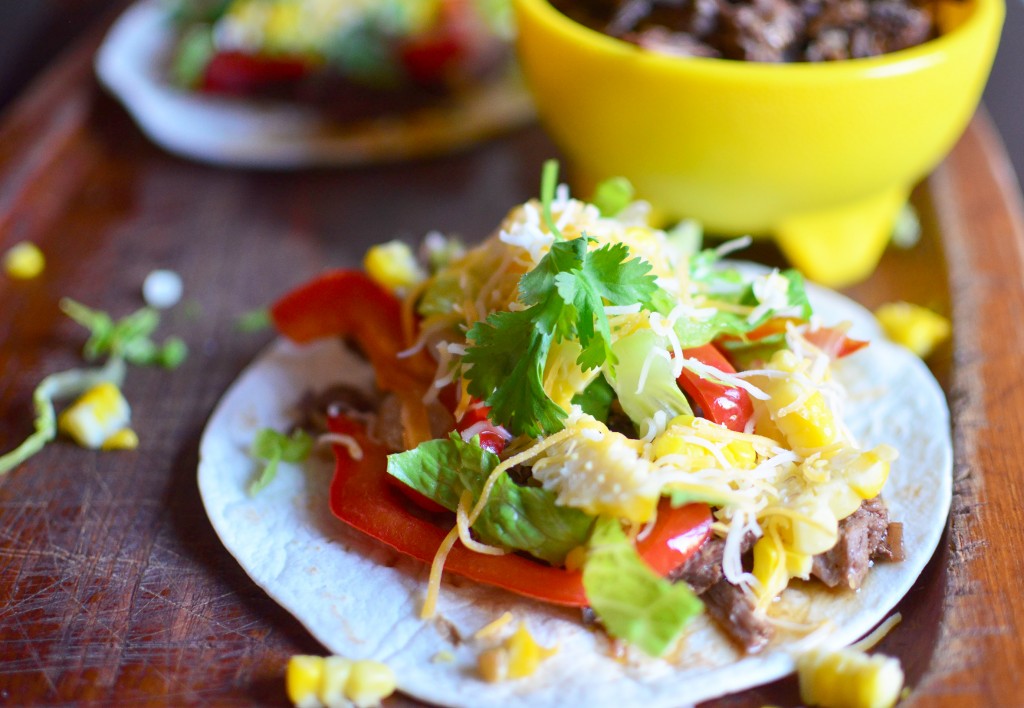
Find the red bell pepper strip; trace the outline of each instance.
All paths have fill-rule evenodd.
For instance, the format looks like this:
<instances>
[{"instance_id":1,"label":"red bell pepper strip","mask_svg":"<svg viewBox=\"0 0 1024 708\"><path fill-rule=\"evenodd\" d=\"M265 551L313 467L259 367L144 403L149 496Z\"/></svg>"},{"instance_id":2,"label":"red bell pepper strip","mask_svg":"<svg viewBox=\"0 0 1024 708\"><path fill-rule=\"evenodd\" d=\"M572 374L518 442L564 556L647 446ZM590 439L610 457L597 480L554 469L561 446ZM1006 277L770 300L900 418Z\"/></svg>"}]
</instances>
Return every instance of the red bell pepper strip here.
<instances>
[{"instance_id":1,"label":"red bell pepper strip","mask_svg":"<svg viewBox=\"0 0 1024 708\"><path fill-rule=\"evenodd\" d=\"M238 96L248 96L260 93L273 88L297 82L309 73L310 65L300 58L263 56L234 51L216 53L205 68L200 87L203 91Z\"/></svg>"},{"instance_id":2,"label":"red bell pepper strip","mask_svg":"<svg viewBox=\"0 0 1024 708\"><path fill-rule=\"evenodd\" d=\"M734 431L743 432L753 413L753 406L747 392L740 388L710 381L688 370L684 369L678 380L679 385L700 407L705 417ZM735 369L714 344L710 343L701 346L683 350L683 355L715 368L725 373L735 373Z\"/></svg>"},{"instance_id":3,"label":"red bell pepper strip","mask_svg":"<svg viewBox=\"0 0 1024 708\"><path fill-rule=\"evenodd\" d=\"M362 460L353 460L345 446L335 446L337 464L330 491L330 507L335 516L351 526L405 554L430 564L449 530L413 513L396 497L387 481L386 450L370 441L359 424L342 416L330 418L329 425L331 431L351 436L356 439L363 452ZM584 592L580 573L548 566L516 554L493 556L479 554L456 544L446 559L445 570L484 583L500 587L525 596L564 606L584 606L588 605Z\"/></svg>"},{"instance_id":4,"label":"red bell pepper strip","mask_svg":"<svg viewBox=\"0 0 1024 708\"><path fill-rule=\"evenodd\" d=\"M636 543L636 547L639 554L651 568L661 575L666 576L684 564L700 547L710 535L712 521L709 506L703 503L693 503L674 509L668 500L662 500L659 505L656 522L650 532Z\"/></svg>"},{"instance_id":5,"label":"red bell pepper strip","mask_svg":"<svg viewBox=\"0 0 1024 708\"><path fill-rule=\"evenodd\" d=\"M378 387L402 395L425 390L433 379L436 365L423 350L410 356L398 357L408 347L401 327L401 305L396 297L360 270L332 270L288 293L273 305L270 312L272 320L281 334L298 343L305 343L322 338L339 336L353 339L370 361L374 369Z\"/></svg>"},{"instance_id":6,"label":"red bell pepper strip","mask_svg":"<svg viewBox=\"0 0 1024 708\"><path fill-rule=\"evenodd\" d=\"M329 419L330 431L354 437L363 452L361 460L354 460L345 446L335 445L336 468L330 491L330 507L334 515L352 527L388 545L403 554L430 564L449 530L410 511L394 493L388 481L386 451L369 440L360 424L341 415ZM583 606L589 604L585 596L580 572L552 567L513 553L497 556L479 554L456 544L445 561L445 570L479 582L503 588L518 594L558 605ZM711 515L706 504L696 503L673 509L667 501L662 503L654 527L637 548L641 557L659 574L666 575L680 566L695 553L711 532Z\"/></svg>"},{"instance_id":7,"label":"red bell pepper strip","mask_svg":"<svg viewBox=\"0 0 1024 708\"><path fill-rule=\"evenodd\" d=\"M833 359L843 358L867 346L870 342L849 338L842 327L820 327L816 329L804 332L803 337ZM733 335L724 335L715 342L746 342L755 343L761 340L778 335L785 335L789 323L799 326L807 323L803 320L792 318L779 317L772 319L741 337Z\"/></svg>"}]
</instances>

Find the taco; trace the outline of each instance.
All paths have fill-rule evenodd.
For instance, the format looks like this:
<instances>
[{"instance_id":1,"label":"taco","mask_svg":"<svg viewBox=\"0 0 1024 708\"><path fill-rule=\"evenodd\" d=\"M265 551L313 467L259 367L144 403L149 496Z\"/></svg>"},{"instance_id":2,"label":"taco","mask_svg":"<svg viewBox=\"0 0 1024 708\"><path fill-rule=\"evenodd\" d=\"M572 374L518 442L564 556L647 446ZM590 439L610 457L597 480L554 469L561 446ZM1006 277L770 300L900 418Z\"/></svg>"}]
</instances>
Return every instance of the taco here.
<instances>
[{"instance_id":1,"label":"taco","mask_svg":"<svg viewBox=\"0 0 1024 708\"><path fill-rule=\"evenodd\" d=\"M270 168L354 164L434 154L461 147L532 120L533 110L511 59L509 8L505 0L259 0L143 0L130 7L113 25L96 58L98 78L120 99L148 137L170 151L190 158L221 164Z\"/></svg>"},{"instance_id":2,"label":"taco","mask_svg":"<svg viewBox=\"0 0 1024 708\"><path fill-rule=\"evenodd\" d=\"M251 576L334 653L389 662L404 692L429 702L462 705L685 705L764 683L794 671L796 657L811 646L849 644L879 622L911 586L940 540L951 496L951 454L945 398L923 364L908 352L883 341L870 315L841 296L803 283L798 274L722 262L723 250L693 250L691 227L669 234L647 226L645 205L601 197L598 206L573 200L548 177L543 198L515 207L492 238L462 254L442 248L431 274L395 267L396 259L367 258L371 274L336 270L286 296L272 309L276 324L291 341L277 341L232 385L211 418L201 443L199 489L216 532ZM288 430L308 392L331 388L326 411L337 464L284 465L264 492L247 494L256 469L247 452L258 428ZM558 649L526 677L487 683L476 673L481 647L473 635L507 611L526 625L541 646ZM407 286L403 301L381 283Z\"/></svg>"}]
</instances>

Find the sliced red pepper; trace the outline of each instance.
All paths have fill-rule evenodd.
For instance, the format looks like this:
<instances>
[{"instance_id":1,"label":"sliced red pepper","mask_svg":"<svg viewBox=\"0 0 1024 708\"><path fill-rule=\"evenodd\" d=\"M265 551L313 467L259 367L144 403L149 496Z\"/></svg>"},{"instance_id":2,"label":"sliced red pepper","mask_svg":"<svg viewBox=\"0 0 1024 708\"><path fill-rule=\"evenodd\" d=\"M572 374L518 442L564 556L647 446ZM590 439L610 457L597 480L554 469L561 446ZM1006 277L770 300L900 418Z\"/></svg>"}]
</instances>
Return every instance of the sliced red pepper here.
<instances>
[{"instance_id":1,"label":"sliced red pepper","mask_svg":"<svg viewBox=\"0 0 1024 708\"><path fill-rule=\"evenodd\" d=\"M712 520L708 505L703 503L692 503L674 509L668 500L664 499L659 504L656 522L650 532L637 542L636 547L638 552L651 568L665 577L684 564L710 536Z\"/></svg>"},{"instance_id":2,"label":"sliced red pepper","mask_svg":"<svg viewBox=\"0 0 1024 708\"><path fill-rule=\"evenodd\" d=\"M359 424L339 415L329 421L330 430L354 437L364 453L361 460L353 460L345 446L335 446L337 465L330 492L331 511L345 523L407 555L429 564L449 530L411 512L393 492L387 481L386 450L370 441ZM446 559L445 570L483 583L501 587L519 594L559 605L584 606L588 604L584 592L580 573L547 566L516 554L493 556L479 554L456 544Z\"/></svg>"},{"instance_id":3,"label":"sliced red pepper","mask_svg":"<svg viewBox=\"0 0 1024 708\"><path fill-rule=\"evenodd\" d=\"M490 406L470 406L457 425L458 432L463 432L480 423L484 424L478 432L480 446L485 449L497 455L503 451L507 442L506 438L489 419Z\"/></svg>"},{"instance_id":4,"label":"sliced red pepper","mask_svg":"<svg viewBox=\"0 0 1024 708\"><path fill-rule=\"evenodd\" d=\"M235 51L216 53L205 68L201 84L202 91L241 96L258 94L272 88L284 86L301 80L310 70L309 64L302 59L291 57L276 57L256 55Z\"/></svg>"},{"instance_id":5,"label":"sliced red pepper","mask_svg":"<svg viewBox=\"0 0 1024 708\"><path fill-rule=\"evenodd\" d=\"M869 342L850 338L846 334L845 329L840 327L820 327L813 330L805 331L803 335L806 340L820 349L832 359L839 359L854 353L867 346ZM715 341L723 344L744 342L752 343L785 334L790 323L796 326L807 324L804 320L781 317L772 319L743 336L725 335Z\"/></svg>"},{"instance_id":6,"label":"sliced red pepper","mask_svg":"<svg viewBox=\"0 0 1024 708\"><path fill-rule=\"evenodd\" d=\"M337 465L330 492L330 507L335 516L354 528L422 562L431 563L439 546L450 530L412 512L394 493L388 482L386 450L370 441L359 423L343 416L335 416L328 421L331 431L354 437L363 452L362 459L354 460L345 446L335 445ZM455 544L445 562L445 570L477 581L550 603L569 606L587 606L580 573L545 565L516 554L492 556L477 553ZM695 552L710 534L711 516L707 504L696 503L673 509L667 501L661 504L656 522L648 535L637 544L638 553L657 573L665 575L679 567Z\"/></svg>"},{"instance_id":7,"label":"sliced red pepper","mask_svg":"<svg viewBox=\"0 0 1024 708\"><path fill-rule=\"evenodd\" d=\"M679 385L700 407L705 417L734 431L743 432L753 413L753 405L747 392L740 388L710 381L688 370L684 369L678 380ZM717 348L714 344L710 343L698 347L683 349L684 357L692 358L726 373L735 373L733 366Z\"/></svg>"},{"instance_id":8,"label":"sliced red pepper","mask_svg":"<svg viewBox=\"0 0 1024 708\"><path fill-rule=\"evenodd\" d=\"M433 378L436 366L427 354L421 351L409 356L398 357L408 347L401 327L401 304L394 295L360 270L333 270L325 273L281 298L271 308L271 317L278 330L285 336L298 343L306 343L322 338L339 336L353 339L372 364L379 389L401 394L426 390Z\"/></svg>"}]
</instances>

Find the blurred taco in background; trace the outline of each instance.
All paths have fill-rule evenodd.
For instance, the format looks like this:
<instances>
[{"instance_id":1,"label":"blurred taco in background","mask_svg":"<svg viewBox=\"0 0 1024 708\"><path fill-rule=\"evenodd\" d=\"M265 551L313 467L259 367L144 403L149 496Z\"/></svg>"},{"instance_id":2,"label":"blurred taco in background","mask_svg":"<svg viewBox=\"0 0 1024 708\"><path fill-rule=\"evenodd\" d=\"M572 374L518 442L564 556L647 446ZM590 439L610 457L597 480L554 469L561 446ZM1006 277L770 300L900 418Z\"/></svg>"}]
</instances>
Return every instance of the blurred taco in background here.
<instances>
[{"instance_id":1,"label":"blurred taco in background","mask_svg":"<svg viewBox=\"0 0 1024 708\"><path fill-rule=\"evenodd\" d=\"M245 97L285 99L314 104L341 120L356 120L407 111L451 100L472 85L501 77L509 68L511 31L508 2L501 0L175 0L169 7L177 35L168 71L175 85L192 90Z\"/></svg>"},{"instance_id":2,"label":"blurred taco in background","mask_svg":"<svg viewBox=\"0 0 1024 708\"><path fill-rule=\"evenodd\" d=\"M127 108L143 131L160 146L184 157L229 166L287 168L389 161L445 153L533 121L534 111L511 54L511 17L509 0L141 0L115 21L96 57L97 76Z\"/></svg>"}]
</instances>

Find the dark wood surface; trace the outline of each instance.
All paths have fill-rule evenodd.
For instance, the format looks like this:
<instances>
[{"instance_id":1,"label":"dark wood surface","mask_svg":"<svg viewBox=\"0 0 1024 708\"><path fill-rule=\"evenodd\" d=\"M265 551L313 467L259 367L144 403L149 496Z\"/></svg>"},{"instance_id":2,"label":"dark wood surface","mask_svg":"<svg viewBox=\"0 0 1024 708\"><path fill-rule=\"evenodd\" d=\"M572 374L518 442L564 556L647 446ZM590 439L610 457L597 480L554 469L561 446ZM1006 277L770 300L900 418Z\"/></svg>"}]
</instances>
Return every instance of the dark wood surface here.
<instances>
[{"instance_id":1,"label":"dark wood surface","mask_svg":"<svg viewBox=\"0 0 1024 708\"><path fill-rule=\"evenodd\" d=\"M185 277L186 301L166 317L160 333L184 336L193 353L178 371L132 369L125 386L142 443L138 451L94 453L61 441L0 481L0 704L283 703L282 672L289 654L321 651L299 624L264 595L220 545L202 510L195 483L198 436L218 397L268 338L234 331L234 319L328 266L356 264L368 244L399 236L413 241L434 227L476 240L493 228L508 207L536 193L540 163L556 152L540 131L529 129L459 155L410 164L339 171L256 173L208 168L168 156L144 140L118 105L94 87L88 42L56 63L0 120L0 250L23 238L38 243L50 260L43 278L22 283L0 278L0 449L9 449L31 430L31 388L46 374L77 365L84 332L58 312L57 300L64 295L120 315L139 307L141 281L152 268L173 268ZM937 174L914 197L926 223L923 241L911 251L890 251L872 279L848 292L869 306L901 297L931 305L954 316L955 338L929 362L952 400L957 461L956 504L943 545L901 608L906 620L882 648L901 657L918 705L1011 705L1022 695L1017 668L1024 665L1021 548L1024 544L1022 465L1024 394L1020 372L1023 239L1019 195L991 124L981 115ZM719 702L731 706L796 703L792 679ZM776 261L779 253L765 244L758 255Z\"/></svg>"}]
</instances>

